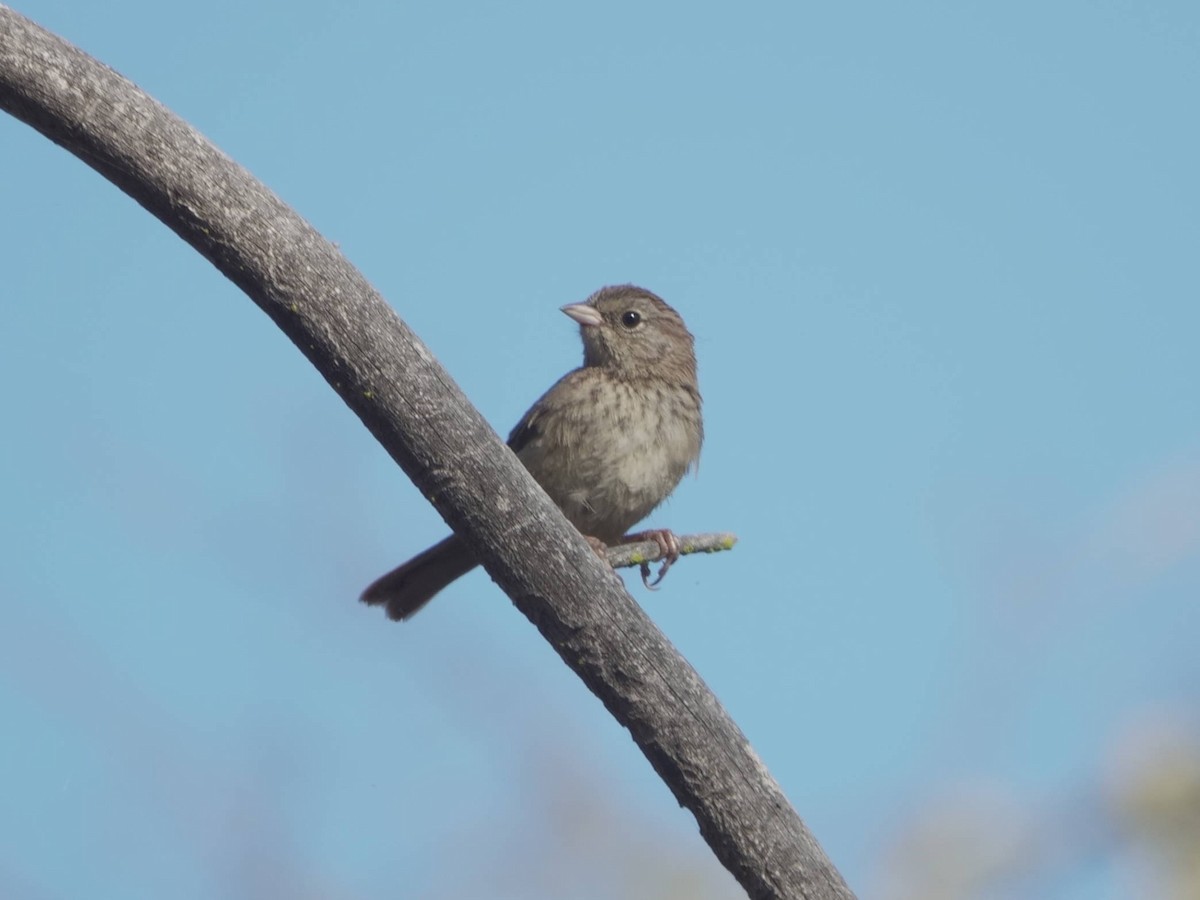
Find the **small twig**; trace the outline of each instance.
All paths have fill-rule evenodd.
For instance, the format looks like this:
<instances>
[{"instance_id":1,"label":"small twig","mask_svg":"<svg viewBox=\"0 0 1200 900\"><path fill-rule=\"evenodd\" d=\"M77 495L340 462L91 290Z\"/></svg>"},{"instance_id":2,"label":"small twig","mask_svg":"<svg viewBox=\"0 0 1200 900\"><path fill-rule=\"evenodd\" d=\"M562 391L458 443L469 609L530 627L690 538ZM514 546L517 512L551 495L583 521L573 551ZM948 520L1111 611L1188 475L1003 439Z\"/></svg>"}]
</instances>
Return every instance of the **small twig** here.
<instances>
[{"instance_id":1,"label":"small twig","mask_svg":"<svg viewBox=\"0 0 1200 900\"><path fill-rule=\"evenodd\" d=\"M638 566L663 558L659 544L653 541L639 541L634 543L611 546L606 549L606 560L615 568ZM713 553L732 549L738 539L733 533L702 533L690 535L676 536L679 542L681 555L700 553Z\"/></svg>"}]
</instances>

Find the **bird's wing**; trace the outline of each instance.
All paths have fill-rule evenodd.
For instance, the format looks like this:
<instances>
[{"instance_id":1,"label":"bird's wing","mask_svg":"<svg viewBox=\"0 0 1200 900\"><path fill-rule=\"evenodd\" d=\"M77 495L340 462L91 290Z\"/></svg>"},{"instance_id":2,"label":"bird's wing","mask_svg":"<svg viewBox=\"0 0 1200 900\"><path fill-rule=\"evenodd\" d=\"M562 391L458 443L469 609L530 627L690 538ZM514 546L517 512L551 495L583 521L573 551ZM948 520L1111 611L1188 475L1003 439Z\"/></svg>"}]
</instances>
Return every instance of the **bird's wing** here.
<instances>
[{"instance_id":1,"label":"bird's wing","mask_svg":"<svg viewBox=\"0 0 1200 900\"><path fill-rule=\"evenodd\" d=\"M547 410L547 401L567 383L580 377L580 373L585 370L578 368L563 376L533 404L510 433L507 443L512 450L519 455L522 449L543 433L539 422Z\"/></svg>"},{"instance_id":2,"label":"bird's wing","mask_svg":"<svg viewBox=\"0 0 1200 900\"><path fill-rule=\"evenodd\" d=\"M530 409L510 433L507 444L518 456L523 448L540 434L537 423L538 415L536 406Z\"/></svg>"}]
</instances>

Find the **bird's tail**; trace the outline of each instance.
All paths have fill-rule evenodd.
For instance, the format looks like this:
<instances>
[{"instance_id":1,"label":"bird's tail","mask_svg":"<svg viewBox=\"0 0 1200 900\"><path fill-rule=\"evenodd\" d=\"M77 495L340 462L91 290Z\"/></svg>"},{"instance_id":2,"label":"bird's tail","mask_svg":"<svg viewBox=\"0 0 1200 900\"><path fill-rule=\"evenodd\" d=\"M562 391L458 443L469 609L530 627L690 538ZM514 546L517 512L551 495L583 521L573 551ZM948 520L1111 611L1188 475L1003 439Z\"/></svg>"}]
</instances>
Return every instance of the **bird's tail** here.
<instances>
[{"instance_id":1,"label":"bird's tail","mask_svg":"<svg viewBox=\"0 0 1200 900\"><path fill-rule=\"evenodd\" d=\"M376 580L364 590L360 600L370 605L384 605L389 619L404 620L415 614L440 591L476 566L477 562L459 536L452 535Z\"/></svg>"}]
</instances>

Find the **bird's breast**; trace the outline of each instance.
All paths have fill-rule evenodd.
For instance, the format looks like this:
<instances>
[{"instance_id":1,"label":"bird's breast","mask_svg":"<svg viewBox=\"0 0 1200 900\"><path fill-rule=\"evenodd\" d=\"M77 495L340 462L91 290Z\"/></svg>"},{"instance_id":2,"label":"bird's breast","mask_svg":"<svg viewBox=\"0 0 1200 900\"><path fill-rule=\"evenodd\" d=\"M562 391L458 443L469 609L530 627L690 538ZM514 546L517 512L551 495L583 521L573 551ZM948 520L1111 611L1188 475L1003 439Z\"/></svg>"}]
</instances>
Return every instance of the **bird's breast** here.
<instances>
[{"instance_id":1,"label":"bird's breast","mask_svg":"<svg viewBox=\"0 0 1200 900\"><path fill-rule=\"evenodd\" d=\"M653 385L583 377L590 371L584 369L576 382L561 384L540 402L544 406L537 418L538 436L522 448L519 457L577 528L611 543L649 513L670 494L699 453L701 437L699 401L695 391L669 385Z\"/></svg>"}]
</instances>

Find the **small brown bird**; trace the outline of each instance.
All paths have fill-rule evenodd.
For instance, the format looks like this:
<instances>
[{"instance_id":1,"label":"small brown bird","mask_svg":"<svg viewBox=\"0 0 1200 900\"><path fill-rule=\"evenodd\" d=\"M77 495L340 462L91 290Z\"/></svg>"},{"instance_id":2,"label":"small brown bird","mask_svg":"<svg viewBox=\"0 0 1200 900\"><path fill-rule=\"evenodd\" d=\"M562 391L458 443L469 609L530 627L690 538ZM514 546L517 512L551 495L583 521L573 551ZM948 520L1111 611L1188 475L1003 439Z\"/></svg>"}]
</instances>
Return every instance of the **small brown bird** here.
<instances>
[{"instance_id":1,"label":"small brown bird","mask_svg":"<svg viewBox=\"0 0 1200 900\"><path fill-rule=\"evenodd\" d=\"M509 435L508 445L551 498L597 549L628 539L656 540L664 551L664 571L680 552L674 535L661 529L628 536L626 532L667 498L699 457L703 431L693 338L676 311L654 293L632 285L604 287L582 303L565 306L562 311L579 323L584 347L583 365L564 376L533 405ZM385 606L390 619L403 620L413 615L446 586L478 565L462 538L452 535L375 581L362 594L364 603Z\"/></svg>"}]
</instances>

